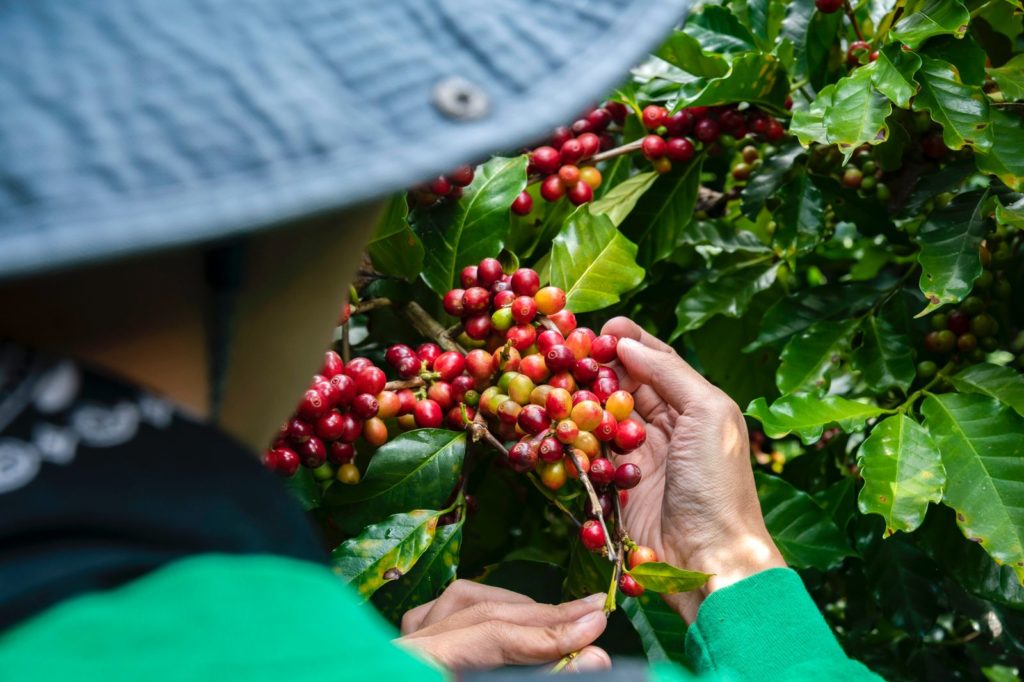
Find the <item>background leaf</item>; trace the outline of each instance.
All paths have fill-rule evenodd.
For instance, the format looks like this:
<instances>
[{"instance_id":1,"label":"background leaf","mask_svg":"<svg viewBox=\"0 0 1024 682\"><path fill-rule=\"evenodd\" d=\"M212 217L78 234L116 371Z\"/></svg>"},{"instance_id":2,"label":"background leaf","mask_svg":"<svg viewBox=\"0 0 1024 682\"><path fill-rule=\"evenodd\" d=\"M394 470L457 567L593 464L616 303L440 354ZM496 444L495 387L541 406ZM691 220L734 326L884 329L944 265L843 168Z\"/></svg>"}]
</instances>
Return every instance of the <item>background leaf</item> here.
<instances>
[{"instance_id":1,"label":"background leaf","mask_svg":"<svg viewBox=\"0 0 1024 682\"><path fill-rule=\"evenodd\" d=\"M679 241L679 235L692 219L698 196L703 154L687 163L677 165L668 173L662 176L656 176L650 188L643 195L622 225L622 231L639 245L644 262L648 265L666 258L674 251Z\"/></svg>"},{"instance_id":2,"label":"background leaf","mask_svg":"<svg viewBox=\"0 0 1024 682\"><path fill-rule=\"evenodd\" d=\"M627 571L646 589L661 594L672 594L694 590L704 585L711 576L704 573L682 569L663 562L648 562Z\"/></svg>"},{"instance_id":3,"label":"background leaf","mask_svg":"<svg viewBox=\"0 0 1024 682\"><path fill-rule=\"evenodd\" d=\"M974 282L981 275L980 245L987 229L983 209L988 192L976 191L959 195L948 205L931 213L917 234L916 240L921 248L918 258L922 268L919 287L929 302L924 312L929 312L943 304L959 302L970 292Z\"/></svg>"},{"instance_id":4,"label":"background leaf","mask_svg":"<svg viewBox=\"0 0 1024 682\"><path fill-rule=\"evenodd\" d=\"M704 51L726 55L754 50L756 46L752 35L728 9L718 6L705 6L700 13L689 15L683 31L696 39Z\"/></svg>"},{"instance_id":5,"label":"background leaf","mask_svg":"<svg viewBox=\"0 0 1024 682\"><path fill-rule=\"evenodd\" d=\"M776 377L776 384L783 394L799 392L806 392L815 395L823 395L828 389L828 377L836 368L841 354L847 350L852 336L857 324L857 320L850 319L842 321L824 321L816 323L790 340L782 350L781 361Z\"/></svg>"},{"instance_id":6,"label":"background leaf","mask_svg":"<svg viewBox=\"0 0 1024 682\"><path fill-rule=\"evenodd\" d=\"M853 554L843 534L828 515L809 495L777 477L755 473L758 495L768 530L787 563L796 568L812 567L826 570Z\"/></svg>"},{"instance_id":7,"label":"background leaf","mask_svg":"<svg viewBox=\"0 0 1024 682\"><path fill-rule=\"evenodd\" d=\"M462 541L463 513L457 522L436 528L433 541L416 562L414 566L400 579L386 583L373 596L374 605L393 622L399 622L404 613L437 597L446 586L455 578Z\"/></svg>"},{"instance_id":8,"label":"background leaf","mask_svg":"<svg viewBox=\"0 0 1024 682\"><path fill-rule=\"evenodd\" d=\"M1024 119L1019 115L999 109L992 109L990 114L992 137L1000 142L984 152L976 155L977 168L984 172L994 174L1011 189L1017 190L1021 189L1024 176Z\"/></svg>"},{"instance_id":9,"label":"background leaf","mask_svg":"<svg viewBox=\"0 0 1024 682\"><path fill-rule=\"evenodd\" d=\"M778 438L793 433L799 435L804 442L809 444L818 440L826 426L836 423L846 432L862 429L866 420L881 415L883 410L878 407L832 395L821 398L814 396L787 395L781 397L769 406L763 398L758 398L747 407L746 414L759 420L762 424L765 434L771 438Z\"/></svg>"},{"instance_id":10,"label":"background leaf","mask_svg":"<svg viewBox=\"0 0 1024 682\"><path fill-rule=\"evenodd\" d=\"M1012 408L1020 415L1024 417L1024 376L1011 368L987 363L981 363L968 366L955 375L951 376L949 380L959 391L967 393L976 393L986 395L996 399Z\"/></svg>"},{"instance_id":11,"label":"background leaf","mask_svg":"<svg viewBox=\"0 0 1024 682\"><path fill-rule=\"evenodd\" d=\"M412 281L419 275L423 265L424 253L423 246L418 236L412 231L407 220L408 206L405 193L393 195L384 208L367 249L375 268L384 274Z\"/></svg>"},{"instance_id":12,"label":"background leaf","mask_svg":"<svg viewBox=\"0 0 1024 682\"><path fill-rule=\"evenodd\" d=\"M778 264L758 264L723 276L714 282L702 281L687 292L679 301L676 308L677 325L669 341L678 338L681 334L699 327L710 318L720 314L730 317L737 317L741 315L755 294L768 288L774 282L778 268Z\"/></svg>"},{"instance_id":13,"label":"background leaf","mask_svg":"<svg viewBox=\"0 0 1024 682\"><path fill-rule=\"evenodd\" d=\"M680 663L684 663L685 638L686 626L679 615L656 594L646 593L637 598L622 598L621 607L630 620L641 640L648 662L653 663L671 660Z\"/></svg>"},{"instance_id":14,"label":"background leaf","mask_svg":"<svg viewBox=\"0 0 1024 682\"><path fill-rule=\"evenodd\" d=\"M981 152L986 152L993 147L993 132L990 125L988 100L978 86L965 85L953 67L947 62L923 56L921 68L916 75L922 86L912 105L915 111L927 111L935 122L942 126L944 143L951 149L960 149L965 145L970 146Z\"/></svg>"},{"instance_id":15,"label":"background leaf","mask_svg":"<svg viewBox=\"0 0 1024 682\"><path fill-rule=\"evenodd\" d=\"M911 341L908 335L898 330L894 324L888 320L884 314L871 314L866 316L860 326L862 334L861 345L854 351L852 359L855 368L860 371L863 379L872 392L882 393L891 388L895 388L905 393L916 375L913 359Z\"/></svg>"},{"instance_id":16,"label":"background leaf","mask_svg":"<svg viewBox=\"0 0 1024 682\"><path fill-rule=\"evenodd\" d=\"M929 0L918 11L907 14L895 24L892 30L892 37L901 41L913 49L920 47L928 38L938 35L952 35L960 38L966 33L970 18L970 14L960 0Z\"/></svg>"},{"instance_id":17,"label":"background leaf","mask_svg":"<svg viewBox=\"0 0 1024 682\"><path fill-rule=\"evenodd\" d=\"M592 215L606 215L616 227L620 226L633 210L639 200L651 187L659 177L655 171L648 171L636 175L618 184L601 197L590 204L589 210Z\"/></svg>"}]
</instances>

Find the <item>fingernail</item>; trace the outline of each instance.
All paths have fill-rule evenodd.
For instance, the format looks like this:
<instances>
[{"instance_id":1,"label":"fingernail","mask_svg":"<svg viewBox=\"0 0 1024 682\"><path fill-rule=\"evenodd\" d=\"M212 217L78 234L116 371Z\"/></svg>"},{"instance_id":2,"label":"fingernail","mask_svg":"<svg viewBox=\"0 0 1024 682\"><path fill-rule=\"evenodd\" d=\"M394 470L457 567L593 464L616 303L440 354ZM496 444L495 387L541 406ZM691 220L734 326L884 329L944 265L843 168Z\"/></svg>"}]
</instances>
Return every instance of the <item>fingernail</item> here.
<instances>
[{"instance_id":1,"label":"fingernail","mask_svg":"<svg viewBox=\"0 0 1024 682\"><path fill-rule=\"evenodd\" d=\"M588 626L600 620L604 620L606 615L601 611L592 611L576 620L575 624L581 627Z\"/></svg>"},{"instance_id":2,"label":"fingernail","mask_svg":"<svg viewBox=\"0 0 1024 682\"><path fill-rule=\"evenodd\" d=\"M589 605L594 606L603 604L605 600L607 595L603 593L595 593L581 600Z\"/></svg>"},{"instance_id":3,"label":"fingernail","mask_svg":"<svg viewBox=\"0 0 1024 682\"><path fill-rule=\"evenodd\" d=\"M584 672L604 670L610 667L610 662L606 654L600 653L590 648L586 648L573 661L571 667L574 672Z\"/></svg>"}]
</instances>

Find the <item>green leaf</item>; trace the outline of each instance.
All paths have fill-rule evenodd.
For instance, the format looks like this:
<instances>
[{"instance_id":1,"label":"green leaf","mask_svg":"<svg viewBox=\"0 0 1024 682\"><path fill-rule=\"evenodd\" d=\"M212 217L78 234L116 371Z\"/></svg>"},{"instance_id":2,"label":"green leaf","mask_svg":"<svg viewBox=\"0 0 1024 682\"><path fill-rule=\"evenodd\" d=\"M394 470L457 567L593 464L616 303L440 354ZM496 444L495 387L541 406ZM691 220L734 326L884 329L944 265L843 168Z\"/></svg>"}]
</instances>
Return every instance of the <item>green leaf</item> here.
<instances>
[{"instance_id":1,"label":"green leaf","mask_svg":"<svg viewBox=\"0 0 1024 682\"><path fill-rule=\"evenodd\" d=\"M685 106L710 106L745 101L784 111L784 103L789 94L789 81L783 64L774 56L762 53L741 54L732 60L728 73L721 77L701 80L695 83L684 85L682 89L686 94L682 99Z\"/></svg>"},{"instance_id":2,"label":"green leaf","mask_svg":"<svg viewBox=\"0 0 1024 682\"><path fill-rule=\"evenodd\" d=\"M354 532L366 524L409 509L442 507L451 494L460 474L466 447L466 434L440 429L421 429L402 434L376 450L361 482L354 486L332 485L326 491L323 505L329 512L333 521L345 532Z\"/></svg>"},{"instance_id":3,"label":"green leaf","mask_svg":"<svg viewBox=\"0 0 1024 682\"><path fill-rule=\"evenodd\" d=\"M798 141L805 147L809 146L813 141L823 144L830 144L825 125L825 115L831 108L836 86L831 84L819 90L816 98L810 103L808 109L794 109L790 123L789 132L797 137Z\"/></svg>"},{"instance_id":4,"label":"green leaf","mask_svg":"<svg viewBox=\"0 0 1024 682\"><path fill-rule=\"evenodd\" d=\"M929 504L941 502L946 473L938 449L925 429L903 413L887 418L875 426L858 451L858 465L865 483L858 496L858 506L861 512L878 514L885 519L887 536L899 531L911 532L923 523Z\"/></svg>"},{"instance_id":5,"label":"green leaf","mask_svg":"<svg viewBox=\"0 0 1024 682\"><path fill-rule=\"evenodd\" d=\"M938 35L952 35L959 38L965 36L970 20L970 14L960 0L928 0L920 10L904 15L894 26L891 31L891 37L906 44L912 49L917 49L930 37Z\"/></svg>"},{"instance_id":6,"label":"green leaf","mask_svg":"<svg viewBox=\"0 0 1024 682\"><path fill-rule=\"evenodd\" d=\"M650 590L659 594L672 594L694 590L704 585L711 576L705 573L681 569L663 562L650 562L639 565L628 571L646 590Z\"/></svg>"},{"instance_id":7,"label":"green leaf","mask_svg":"<svg viewBox=\"0 0 1024 682\"><path fill-rule=\"evenodd\" d=\"M799 392L806 392L815 395L822 395L827 391L829 383L828 377L837 366L842 353L846 351L857 324L856 320L849 319L841 321L824 321L816 323L789 341L784 348L781 355L781 362L776 377L776 384L783 394Z\"/></svg>"},{"instance_id":8,"label":"green leaf","mask_svg":"<svg viewBox=\"0 0 1024 682\"><path fill-rule=\"evenodd\" d=\"M656 594L646 593L637 598L622 598L621 604L622 611L626 614L640 638L643 649L649 663L656 663L664 661L684 662L686 624L679 615Z\"/></svg>"},{"instance_id":9,"label":"green leaf","mask_svg":"<svg viewBox=\"0 0 1024 682\"><path fill-rule=\"evenodd\" d=\"M639 201L622 226L623 232L641 246L645 264L650 264L667 258L675 249L681 232L692 219L699 191L701 170L704 158L702 154L687 164L678 164L668 173L655 179L652 186Z\"/></svg>"},{"instance_id":10,"label":"green leaf","mask_svg":"<svg viewBox=\"0 0 1024 682\"><path fill-rule=\"evenodd\" d=\"M457 522L436 528L434 540L411 569L402 577L383 586L373 597L374 604L391 622L399 622L404 613L437 597L440 593L455 577L459 559L459 553L462 541L463 513Z\"/></svg>"},{"instance_id":11,"label":"green leaf","mask_svg":"<svg viewBox=\"0 0 1024 682\"><path fill-rule=\"evenodd\" d=\"M781 204L774 214L778 228L774 236L775 245L784 251L794 249L796 253L805 253L814 247L821 237L822 225L823 200L821 192L806 173L800 173L783 187L778 195Z\"/></svg>"},{"instance_id":12,"label":"green leaf","mask_svg":"<svg viewBox=\"0 0 1024 682\"><path fill-rule=\"evenodd\" d=\"M689 34L682 31L675 31L655 54L669 63L699 77L716 77L723 76L729 69L728 62L718 54L704 52L699 41Z\"/></svg>"},{"instance_id":13,"label":"green leaf","mask_svg":"<svg viewBox=\"0 0 1024 682\"><path fill-rule=\"evenodd\" d=\"M570 599L576 599L607 590L612 576L612 564L605 558L584 548L577 538L573 538L572 543L572 548L563 589L564 595Z\"/></svg>"},{"instance_id":14,"label":"green leaf","mask_svg":"<svg viewBox=\"0 0 1024 682\"><path fill-rule=\"evenodd\" d=\"M311 470L303 467L295 475L285 479L285 485L288 490L300 503L306 512L321 506L322 491L320 484L313 476Z\"/></svg>"},{"instance_id":15,"label":"green leaf","mask_svg":"<svg viewBox=\"0 0 1024 682\"><path fill-rule=\"evenodd\" d=\"M979 190L958 195L946 206L932 212L917 233L916 240L921 248L917 258L923 270L918 284L929 303L919 316L928 313L946 303L956 303L969 294L975 280L981 275L980 246L988 227L984 212L988 192Z\"/></svg>"},{"instance_id":16,"label":"green leaf","mask_svg":"<svg viewBox=\"0 0 1024 682\"><path fill-rule=\"evenodd\" d=\"M365 600L388 581L396 580L408 572L433 541L439 512L428 510L418 510L413 512L394 514L381 523L368 526L356 537L346 541L331 553L331 562L335 571L344 581L354 587Z\"/></svg>"},{"instance_id":17,"label":"green leaf","mask_svg":"<svg viewBox=\"0 0 1024 682\"><path fill-rule=\"evenodd\" d=\"M878 61L855 69L850 75L838 81L824 116L825 131L829 142L837 145L848 161L856 148L865 143L876 145L888 139L889 131L886 120L892 112L892 103L871 85L878 67Z\"/></svg>"},{"instance_id":18,"label":"green leaf","mask_svg":"<svg viewBox=\"0 0 1024 682\"><path fill-rule=\"evenodd\" d=\"M443 202L437 206L412 212L411 219L414 228L422 240L425 250L423 280L441 297L457 283L459 273L464 266L476 263L486 257L495 257L502 248L509 229L511 213L508 208L526 185L526 155L513 158L494 158L478 168L472 184L466 188L460 200Z\"/></svg>"},{"instance_id":19,"label":"green leaf","mask_svg":"<svg viewBox=\"0 0 1024 682\"><path fill-rule=\"evenodd\" d=\"M1010 565L1024 584L1024 419L995 399L973 394L945 394L928 396L921 407L929 432L941 451L947 477L943 501L957 512L957 522L965 537L980 544L998 562Z\"/></svg>"},{"instance_id":20,"label":"green leaf","mask_svg":"<svg viewBox=\"0 0 1024 682\"><path fill-rule=\"evenodd\" d=\"M960 149L966 145L980 152L986 152L993 148L993 132L991 128L988 100L979 86L964 85L954 67L950 63L928 57L922 57L922 65L917 75L921 88L913 103L914 111L927 111L935 122L942 126L944 143L951 149Z\"/></svg>"},{"instance_id":21,"label":"green leaf","mask_svg":"<svg viewBox=\"0 0 1024 682\"><path fill-rule=\"evenodd\" d=\"M697 246L709 246L726 253L744 252L765 254L772 253L772 249L760 241L754 233L740 228L729 221L721 220L696 220L690 222L680 234L678 243Z\"/></svg>"},{"instance_id":22,"label":"green leaf","mask_svg":"<svg viewBox=\"0 0 1024 682\"><path fill-rule=\"evenodd\" d=\"M917 93L919 86L914 77L921 65L921 59L916 53L904 51L900 45L894 43L885 46L878 53L877 65L871 75L871 81L877 90L887 97L900 108L910 109L910 99Z\"/></svg>"},{"instance_id":23,"label":"green leaf","mask_svg":"<svg viewBox=\"0 0 1024 682\"><path fill-rule=\"evenodd\" d=\"M1004 183L1012 189L1019 190L1023 187L1022 178L1024 178L1024 117L998 108L993 108L990 113L992 136L1000 142L986 152L977 154L975 158L979 170L996 175Z\"/></svg>"},{"instance_id":24,"label":"green leaf","mask_svg":"<svg viewBox=\"0 0 1024 682\"><path fill-rule=\"evenodd\" d=\"M988 75L995 81L1003 95L1004 101L1018 101L1024 98L1024 53L1015 56L1001 66L988 69Z\"/></svg>"},{"instance_id":25,"label":"green leaf","mask_svg":"<svg viewBox=\"0 0 1024 682\"><path fill-rule=\"evenodd\" d=\"M850 400L834 395L822 397L806 395L787 395L779 398L769 407L763 397L756 399L747 407L746 414L759 420L762 424L765 434L770 438L780 438L791 433L797 434L805 444L811 444L820 439L825 427L835 423L845 432L857 431L863 428L867 420L881 415L884 411L880 407Z\"/></svg>"},{"instance_id":26,"label":"green leaf","mask_svg":"<svg viewBox=\"0 0 1024 682\"><path fill-rule=\"evenodd\" d=\"M827 14L816 11L812 2L788 2L785 17L782 23L780 38L788 41L794 46L794 75L799 78L807 78L815 89L820 89L825 84L829 61L828 55L836 41L839 27L843 19L843 13L837 12Z\"/></svg>"},{"instance_id":27,"label":"green leaf","mask_svg":"<svg viewBox=\"0 0 1024 682\"><path fill-rule=\"evenodd\" d=\"M927 554L903 538L895 538L879 544L866 554L864 569L875 601L892 624L921 638L931 631L946 605L942 587L942 574Z\"/></svg>"},{"instance_id":28,"label":"green leaf","mask_svg":"<svg viewBox=\"0 0 1024 682\"><path fill-rule=\"evenodd\" d=\"M1019 415L1024 416L1024 376L1010 367L1000 366L988 363L981 363L967 367L949 379L953 386L962 392L986 395L996 399L1015 410Z\"/></svg>"},{"instance_id":29,"label":"green leaf","mask_svg":"<svg viewBox=\"0 0 1024 682\"><path fill-rule=\"evenodd\" d=\"M845 557L854 555L843 534L825 511L809 495L777 477L755 472L757 491L767 528L787 563L796 568L815 568L827 570L838 564Z\"/></svg>"},{"instance_id":30,"label":"green leaf","mask_svg":"<svg viewBox=\"0 0 1024 682\"><path fill-rule=\"evenodd\" d=\"M948 62L955 67L962 81L967 84L980 86L984 82L986 73L985 69L987 54L968 32L963 38L956 38L949 36L943 36L930 40L920 52L921 55Z\"/></svg>"},{"instance_id":31,"label":"green leaf","mask_svg":"<svg viewBox=\"0 0 1024 682\"><path fill-rule=\"evenodd\" d=\"M634 176L621 182L610 190L599 199L590 204L590 214L595 215L606 215L616 227L620 226L633 210L639 200L655 182L660 177L655 171L648 171Z\"/></svg>"},{"instance_id":32,"label":"green leaf","mask_svg":"<svg viewBox=\"0 0 1024 682\"><path fill-rule=\"evenodd\" d=\"M698 328L709 319L720 314L735 318L741 316L753 296L774 284L779 264L759 264L724 275L715 281L702 281L689 290L679 301L676 308L677 325L671 336L670 342L686 332Z\"/></svg>"},{"instance_id":33,"label":"green leaf","mask_svg":"<svg viewBox=\"0 0 1024 682\"><path fill-rule=\"evenodd\" d=\"M742 352L749 352L767 346L775 345L819 321L847 316L874 303L881 293L875 287L860 283L839 285L829 284L797 292L775 303L762 318L758 337L744 348Z\"/></svg>"},{"instance_id":34,"label":"green leaf","mask_svg":"<svg viewBox=\"0 0 1024 682\"><path fill-rule=\"evenodd\" d=\"M751 176L742 192L742 212L752 220L756 219L757 215L765 205L766 201L770 198L784 185L785 181L797 160L806 154L806 150L796 144L790 143L778 152L765 158L760 168Z\"/></svg>"},{"instance_id":35,"label":"green leaf","mask_svg":"<svg viewBox=\"0 0 1024 682\"><path fill-rule=\"evenodd\" d=\"M705 6L702 12L689 16L683 30L697 41L705 52L729 55L739 52L746 52L757 49L752 35L727 8L716 6Z\"/></svg>"},{"instance_id":36,"label":"green leaf","mask_svg":"<svg viewBox=\"0 0 1024 682\"><path fill-rule=\"evenodd\" d=\"M375 268L383 274L410 280L416 279L422 269L424 257L424 249L419 237L412 231L407 220L408 208L405 192L393 196L385 206L367 250Z\"/></svg>"},{"instance_id":37,"label":"green leaf","mask_svg":"<svg viewBox=\"0 0 1024 682\"><path fill-rule=\"evenodd\" d=\"M916 373L913 360L911 340L906 334L898 330L894 324L883 315L873 314L865 317L861 325L862 343L854 352L852 358L854 367L859 370L865 383L872 392L880 394L891 388L895 388L905 393L915 377Z\"/></svg>"},{"instance_id":38,"label":"green leaf","mask_svg":"<svg viewBox=\"0 0 1024 682\"><path fill-rule=\"evenodd\" d=\"M585 206L574 212L553 242L551 253L551 283L563 289L567 296L566 307L576 313L598 310L618 302L620 295L636 287L643 281L644 271L636 262L637 246L618 231L606 215L592 216Z\"/></svg>"},{"instance_id":39,"label":"green leaf","mask_svg":"<svg viewBox=\"0 0 1024 682\"><path fill-rule=\"evenodd\" d=\"M1004 205L1002 199L997 203L995 213L997 223L1001 225L1006 225L1014 227L1019 230L1024 230L1024 196L1014 201L1009 201Z\"/></svg>"}]
</instances>

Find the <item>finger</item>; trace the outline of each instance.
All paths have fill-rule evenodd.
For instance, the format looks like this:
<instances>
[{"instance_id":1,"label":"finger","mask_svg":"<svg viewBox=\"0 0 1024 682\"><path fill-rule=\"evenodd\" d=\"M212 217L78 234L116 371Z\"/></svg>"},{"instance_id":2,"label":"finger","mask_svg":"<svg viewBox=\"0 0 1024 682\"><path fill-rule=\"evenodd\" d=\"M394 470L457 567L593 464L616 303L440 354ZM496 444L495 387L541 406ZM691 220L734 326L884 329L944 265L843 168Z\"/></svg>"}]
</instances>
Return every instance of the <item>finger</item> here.
<instances>
[{"instance_id":1,"label":"finger","mask_svg":"<svg viewBox=\"0 0 1024 682\"><path fill-rule=\"evenodd\" d=\"M670 353L674 352L670 346L647 332L629 318L620 316L611 319L603 326L601 334L609 334L620 338L629 338L639 342L652 349Z\"/></svg>"},{"instance_id":2,"label":"finger","mask_svg":"<svg viewBox=\"0 0 1024 682\"><path fill-rule=\"evenodd\" d=\"M408 611L403 617L400 632L404 635L415 632L426 626L444 619L453 613L481 601L534 604L532 599L516 592L465 580L456 580L442 593L441 597Z\"/></svg>"},{"instance_id":3,"label":"finger","mask_svg":"<svg viewBox=\"0 0 1024 682\"><path fill-rule=\"evenodd\" d=\"M554 626L559 624L570 623L590 613L601 609L607 595L600 594L558 605L485 601L475 603L452 614L442 620L429 624L425 624L409 637L422 637L473 626L490 621L501 621L513 624L543 626Z\"/></svg>"},{"instance_id":4,"label":"finger","mask_svg":"<svg viewBox=\"0 0 1024 682\"><path fill-rule=\"evenodd\" d=\"M587 646L575 657L569 662L563 670L563 672L575 673L597 671L610 669L612 666L612 662L607 652L600 648L595 646Z\"/></svg>"},{"instance_id":5,"label":"finger","mask_svg":"<svg viewBox=\"0 0 1024 682\"><path fill-rule=\"evenodd\" d=\"M632 378L641 383L653 387L662 400L677 411L682 413L711 399L717 390L689 365L673 351L658 350L631 338L620 338L617 348L618 357L623 367Z\"/></svg>"}]
</instances>

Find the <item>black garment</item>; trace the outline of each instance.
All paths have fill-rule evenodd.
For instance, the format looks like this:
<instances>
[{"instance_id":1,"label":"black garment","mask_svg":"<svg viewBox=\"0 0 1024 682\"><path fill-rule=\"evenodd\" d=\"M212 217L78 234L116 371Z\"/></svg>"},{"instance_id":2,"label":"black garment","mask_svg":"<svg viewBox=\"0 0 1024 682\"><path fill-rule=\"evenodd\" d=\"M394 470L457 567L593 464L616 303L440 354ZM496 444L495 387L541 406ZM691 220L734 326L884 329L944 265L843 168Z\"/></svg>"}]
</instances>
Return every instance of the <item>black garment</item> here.
<instances>
[{"instance_id":1,"label":"black garment","mask_svg":"<svg viewBox=\"0 0 1024 682\"><path fill-rule=\"evenodd\" d=\"M201 553L275 554L323 563L327 557L313 530L280 481L260 465L256 457L237 442L213 428L181 414L166 401L117 380L86 369L70 361L46 359L17 346L0 342L0 631L57 602L85 592L116 587L175 560Z\"/></svg>"}]
</instances>

